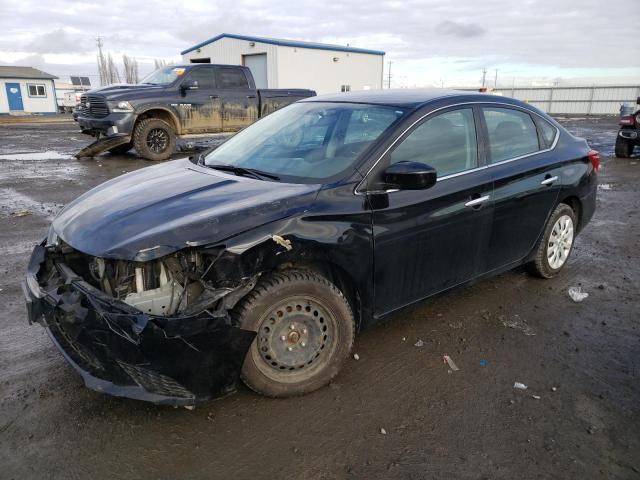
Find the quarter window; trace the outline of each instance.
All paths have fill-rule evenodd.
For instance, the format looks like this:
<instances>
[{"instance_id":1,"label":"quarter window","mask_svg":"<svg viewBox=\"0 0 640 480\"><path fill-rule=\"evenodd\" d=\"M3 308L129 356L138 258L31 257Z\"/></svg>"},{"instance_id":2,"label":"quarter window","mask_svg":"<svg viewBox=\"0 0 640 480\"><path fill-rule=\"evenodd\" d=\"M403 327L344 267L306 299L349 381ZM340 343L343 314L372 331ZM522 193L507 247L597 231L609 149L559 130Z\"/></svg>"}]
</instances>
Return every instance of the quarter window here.
<instances>
[{"instance_id":1,"label":"quarter window","mask_svg":"<svg viewBox=\"0 0 640 480\"><path fill-rule=\"evenodd\" d=\"M557 134L557 129L545 120L539 118L537 123L539 128L541 137L542 147L546 149L551 147L554 141Z\"/></svg>"},{"instance_id":2,"label":"quarter window","mask_svg":"<svg viewBox=\"0 0 640 480\"><path fill-rule=\"evenodd\" d=\"M248 89L249 87L245 74L241 70L229 68L222 68L218 70L218 83L220 88L227 89Z\"/></svg>"},{"instance_id":3,"label":"quarter window","mask_svg":"<svg viewBox=\"0 0 640 480\"><path fill-rule=\"evenodd\" d=\"M396 163L402 161L414 161L424 163L436 169L438 178L477 167L477 148L476 131L472 108L464 108L443 113L428 119L407 136L392 152L390 158L390 163Z\"/></svg>"},{"instance_id":4,"label":"quarter window","mask_svg":"<svg viewBox=\"0 0 640 480\"><path fill-rule=\"evenodd\" d=\"M28 88L29 96L32 97L46 97L46 90L45 85L41 84L28 84Z\"/></svg>"},{"instance_id":5,"label":"quarter window","mask_svg":"<svg viewBox=\"0 0 640 480\"><path fill-rule=\"evenodd\" d=\"M215 89L215 81L214 70L211 68L202 68L202 67L193 70L189 75L189 80L194 80L198 82L198 89Z\"/></svg>"},{"instance_id":6,"label":"quarter window","mask_svg":"<svg viewBox=\"0 0 640 480\"><path fill-rule=\"evenodd\" d=\"M483 113L488 132L489 140L490 162L494 163L536 152L540 147L536 127L530 115L518 110L505 108L483 107Z\"/></svg>"}]
</instances>

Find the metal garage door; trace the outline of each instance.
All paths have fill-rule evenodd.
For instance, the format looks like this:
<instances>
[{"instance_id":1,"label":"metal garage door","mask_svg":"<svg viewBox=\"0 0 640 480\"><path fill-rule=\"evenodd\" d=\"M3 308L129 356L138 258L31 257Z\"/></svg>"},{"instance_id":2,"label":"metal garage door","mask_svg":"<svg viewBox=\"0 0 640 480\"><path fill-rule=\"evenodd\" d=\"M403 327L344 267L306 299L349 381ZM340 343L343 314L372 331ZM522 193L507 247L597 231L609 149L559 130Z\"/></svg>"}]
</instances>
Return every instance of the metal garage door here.
<instances>
[{"instance_id":1,"label":"metal garage door","mask_svg":"<svg viewBox=\"0 0 640 480\"><path fill-rule=\"evenodd\" d=\"M267 53L262 54L248 55L244 55L244 65L250 69L254 78L256 84L256 88L268 88L267 75Z\"/></svg>"}]
</instances>

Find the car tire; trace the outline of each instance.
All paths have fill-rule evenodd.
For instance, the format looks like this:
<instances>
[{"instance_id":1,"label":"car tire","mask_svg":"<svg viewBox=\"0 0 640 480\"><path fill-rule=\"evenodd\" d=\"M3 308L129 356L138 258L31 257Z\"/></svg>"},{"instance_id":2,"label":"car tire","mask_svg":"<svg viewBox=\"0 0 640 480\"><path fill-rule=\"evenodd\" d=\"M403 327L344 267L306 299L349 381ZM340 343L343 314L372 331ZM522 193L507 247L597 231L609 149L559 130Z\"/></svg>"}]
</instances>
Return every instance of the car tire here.
<instances>
[{"instance_id":1,"label":"car tire","mask_svg":"<svg viewBox=\"0 0 640 480\"><path fill-rule=\"evenodd\" d=\"M548 279L557 275L566 264L572 250L575 239L577 221L575 211L568 205L561 202L555 209L548 220L543 235L536 247L534 259L528 265L530 272L539 277Z\"/></svg>"},{"instance_id":2,"label":"car tire","mask_svg":"<svg viewBox=\"0 0 640 480\"><path fill-rule=\"evenodd\" d=\"M619 158L627 158L631 157L632 151L633 153L634 143L619 136L616 138L615 149L615 156Z\"/></svg>"},{"instance_id":3,"label":"car tire","mask_svg":"<svg viewBox=\"0 0 640 480\"><path fill-rule=\"evenodd\" d=\"M338 288L318 273L306 270L287 270L267 275L234 309L233 318L240 328L258 332L255 339L246 355L240 376L248 387L260 394L272 397L286 397L306 394L328 384L340 370L351 352L355 335L354 317L348 301Z\"/></svg>"},{"instance_id":4,"label":"car tire","mask_svg":"<svg viewBox=\"0 0 640 480\"><path fill-rule=\"evenodd\" d=\"M125 154L130 150L134 147L133 146L132 142L128 142L130 143L123 144L108 150L110 154L115 155L121 155Z\"/></svg>"},{"instance_id":5,"label":"car tire","mask_svg":"<svg viewBox=\"0 0 640 480\"><path fill-rule=\"evenodd\" d=\"M139 155L148 160L160 161L168 159L175 152L176 140L175 133L172 127L165 121L155 118L147 118L139 122L134 129L133 138L133 146Z\"/></svg>"}]
</instances>

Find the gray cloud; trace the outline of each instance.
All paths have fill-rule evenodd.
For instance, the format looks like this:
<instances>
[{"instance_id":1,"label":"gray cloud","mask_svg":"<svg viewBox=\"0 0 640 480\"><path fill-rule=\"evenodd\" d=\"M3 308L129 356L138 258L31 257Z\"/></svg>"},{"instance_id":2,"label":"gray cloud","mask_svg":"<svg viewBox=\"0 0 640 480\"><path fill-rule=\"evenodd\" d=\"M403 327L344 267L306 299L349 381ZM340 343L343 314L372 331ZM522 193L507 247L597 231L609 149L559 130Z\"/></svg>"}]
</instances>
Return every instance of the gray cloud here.
<instances>
[{"instance_id":1,"label":"gray cloud","mask_svg":"<svg viewBox=\"0 0 640 480\"><path fill-rule=\"evenodd\" d=\"M434 29L435 32L446 36L450 36L464 38L478 37L484 35L487 31L479 25L472 23L464 23L447 20L438 24Z\"/></svg>"}]
</instances>

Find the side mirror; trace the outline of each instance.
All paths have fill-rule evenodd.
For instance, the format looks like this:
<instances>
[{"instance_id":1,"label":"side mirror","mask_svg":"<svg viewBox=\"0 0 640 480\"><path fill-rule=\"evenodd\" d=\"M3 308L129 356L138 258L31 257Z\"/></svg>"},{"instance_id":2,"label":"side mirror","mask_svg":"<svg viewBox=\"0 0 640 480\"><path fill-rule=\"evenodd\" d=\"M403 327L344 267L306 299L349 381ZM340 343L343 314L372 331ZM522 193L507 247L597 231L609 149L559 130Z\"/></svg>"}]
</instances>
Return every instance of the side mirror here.
<instances>
[{"instance_id":1,"label":"side mirror","mask_svg":"<svg viewBox=\"0 0 640 480\"><path fill-rule=\"evenodd\" d=\"M429 188L436 184L437 176L437 172L433 167L419 162L409 161L401 161L391 165L383 172L383 180L386 186L390 188L395 188L401 190L417 190Z\"/></svg>"},{"instance_id":2,"label":"side mirror","mask_svg":"<svg viewBox=\"0 0 640 480\"><path fill-rule=\"evenodd\" d=\"M187 80L182 83L181 88L183 91L190 90L196 90L199 88L197 80Z\"/></svg>"},{"instance_id":3,"label":"side mirror","mask_svg":"<svg viewBox=\"0 0 640 480\"><path fill-rule=\"evenodd\" d=\"M637 99L636 104L640 105L640 97L637 97Z\"/></svg>"}]
</instances>

